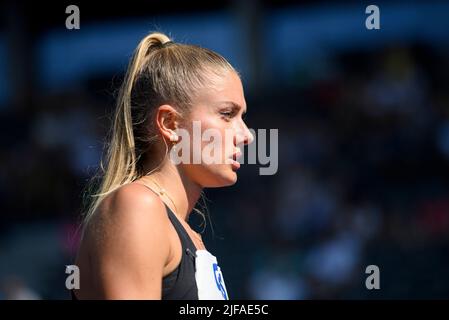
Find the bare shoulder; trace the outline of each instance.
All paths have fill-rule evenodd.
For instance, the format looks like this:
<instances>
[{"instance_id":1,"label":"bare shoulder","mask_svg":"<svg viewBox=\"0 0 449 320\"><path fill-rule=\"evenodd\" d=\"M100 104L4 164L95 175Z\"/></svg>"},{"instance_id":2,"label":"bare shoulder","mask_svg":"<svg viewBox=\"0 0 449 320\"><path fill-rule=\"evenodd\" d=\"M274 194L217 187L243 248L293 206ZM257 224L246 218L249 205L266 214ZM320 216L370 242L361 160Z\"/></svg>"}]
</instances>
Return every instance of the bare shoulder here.
<instances>
[{"instance_id":1,"label":"bare shoulder","mask_svg":"<svg viewBox=\"0 0 449 320\"><path fill-rule=\"evenodd\" d=\"M125 185L121 187L111 194L106 204L115 207L116 210L112 212L121 212L121 209L129 209L129 207L141 209L150 208L155 210L156 214L159 213L165 212L165 209L163 203L157 195L142 184L133 182Z\"/></svg>"},{"instance_id":2,"label":"bare shoulder","mask_svg":"<svg viewBox=\"0 0 449 320\"><path fill-rule=\"evenodd\" d=\"M125 226L121 223L132 224L138 222L139 226L149 224L153 226L160 226L167 221L165 206L158 196L152 192L146 187L137 183L131 183L121 187L106 197L99 207L96 215L93 220L95 224L99 227L104 223L119 223L121 228Z\"/></svg>"},{"instance_id":3,"label":"bare shoulder","mask_svg":"<svg viewBox=\"0 0 449 320\"><path fill-rule=\"evenodd\" d=\"M159 197L143 185L136 183L131 183L121 187L106 197L89 223L86 234L84 246L89 252L89 272L97 284L91 289L98 293L97 297L153 297L158 298L160 291L160 282L153 279L161 279L164 267L168 260L170 251L167 231L169 226L166 209Z\"/></svg>"}]
</instances>

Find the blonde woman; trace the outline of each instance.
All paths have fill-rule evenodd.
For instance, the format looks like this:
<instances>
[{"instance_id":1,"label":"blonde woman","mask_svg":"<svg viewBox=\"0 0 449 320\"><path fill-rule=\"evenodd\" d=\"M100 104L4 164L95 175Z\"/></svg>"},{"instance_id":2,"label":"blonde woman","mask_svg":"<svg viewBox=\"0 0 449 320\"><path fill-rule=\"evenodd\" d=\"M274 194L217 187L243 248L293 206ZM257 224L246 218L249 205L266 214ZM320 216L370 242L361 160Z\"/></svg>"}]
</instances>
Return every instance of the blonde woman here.
<instances>
[{"instance_id":1,"label":"blonde woman","mask_svg":"<svg viewBox=\"0 0 449 320\"><path fill-rule=\"evenodd\" d=\"M96 194L91 194L92 200L83 222L83 234L75 264L80 268L80 288L72 291L72 299L229 299L223 276L216 257L206 249L200 235L188 225L189 216L205 188L230 186L237 182L238 159L243 145L252 142L253 138L242 117L247 110L241 80L235 69L220 55L208 49L192 45L176 43L162 33L148 34L139 44L130 62L118 99L105 162ZM214 154L220 156L222 161L204 161L205 147L210 148L210 142L197 137L199 124L201 134L212 130L221 140L214 142ZM184 161L173 161L170 156L182 154ZM194 161L196 151L200 160Z\"/></svg>"}]
</instances>

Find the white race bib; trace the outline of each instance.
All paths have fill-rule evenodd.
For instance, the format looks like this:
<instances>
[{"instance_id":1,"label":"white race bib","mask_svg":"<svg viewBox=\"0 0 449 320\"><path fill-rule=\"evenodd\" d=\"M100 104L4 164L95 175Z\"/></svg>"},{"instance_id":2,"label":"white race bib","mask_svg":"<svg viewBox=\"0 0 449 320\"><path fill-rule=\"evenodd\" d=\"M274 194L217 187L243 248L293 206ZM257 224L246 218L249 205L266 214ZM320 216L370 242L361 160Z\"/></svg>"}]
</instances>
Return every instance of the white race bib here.
<instances>
[{"instance_id":1,"label":"white race bib","mask_svg":"<svg viewBox=\"0 0 449 320\"><path fill-rule=\"evenodd\" d=\"M195 262L196 266L195 277L198 290L198 296L199 300L229 300L223 276L219 266L218 266L216 257L206 250L197 250L196 253Z\"/></svg>"}]
</instances>

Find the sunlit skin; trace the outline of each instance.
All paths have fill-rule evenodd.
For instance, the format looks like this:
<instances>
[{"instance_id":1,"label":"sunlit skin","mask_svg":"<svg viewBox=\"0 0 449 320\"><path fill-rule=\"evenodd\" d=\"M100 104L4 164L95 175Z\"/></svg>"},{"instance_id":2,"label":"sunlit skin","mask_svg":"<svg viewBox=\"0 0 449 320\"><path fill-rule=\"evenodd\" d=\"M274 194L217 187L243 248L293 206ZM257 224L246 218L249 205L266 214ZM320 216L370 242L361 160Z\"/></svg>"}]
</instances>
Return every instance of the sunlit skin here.
<instances>
[{"instance_id":1,"label":"sunlit skin","mask_svg":"<svg viewBox=\"0 0 449 320\"><path fill-rule=\"evenodd\" d=\"M238 162L229 161L241 152L241 147L245 144L253 142L253 138L244 121L243 117L246 112L246 104L240 79L234 72L230 72L215 88L205 91L199 98L191 114L190 121L200 121L202 133L208 129L212 129L218 131L222 139L217 145L215 151L220 154L221 163L213 164L205 164L204 160L201 164L183 164L180 169L193 181L203 187L220 187L232 185L237 181L237 171L239 167ZM211 142L207 141L202 141L201 150ZM226 140L226 133L230 138ZM195 146L191 138L191 145ZM192 128L188 131L192 133Z\"/></svg>"},{"instance_id":2,"label":"sunlit skin","mask_svg":"<svg viewBox=\"0 0 449 320\"><path fill-rule=\"evenodd\" d=\"M191 139L190 143L194 148L192 126L193 121L200 121L202 132L211 128L220 131L222 139L221 143L222 149L217 151L221 152L222 159L231 159L240 149L244 145L252 142L254 138L243 120L243 116L247 110L241 80L235 72L230 71L223 77L218 79L213 87L205 89L198 95L187 121L173 119L173 114L177 113L169 106L159 106L158 123L161 132L169 142L172 130L178 128L180 123L185 124L183 128L187 130ZM178 213L184 220L188 221L188 215L192 210L199 198L201 190L208 187L221 187L233 185L237 180L237 172L235 164L230 163L212 164L207 164L203 162L199 164L183 163L175 166L167 158L160 170L150 176L150 180L154 179L165 188L177 207ZM227 130L231 132L231 139L225 139ZM144 183L148 180L146 176L138 180ZM201 145L201 149L210 142L204 141ZM171 119L170 123L164 119ZM172 207L169 201L168 205Z\"/></svg>"},{"instance_id":3,"label":"sunlit skin","mask_svg":"<svg viewBox=\"0 0 449 320\"><path fill-rule=\"evenodd\" d=\"M192 121L200 121L202 131L212 128L221 132L223 139L221 147L217 151L230 163L198 164L173 164L167 156L157 171L119 188L104 199L86 231L75 263L80 267L81 277L81 288L75 292L79 299L161 299L162 278L176 269L182 257L182 249L178 234L169 220L164 204L173 211L188 233L197 249L205 249L201 236L189 227L188 219L204 188L231 186L237 182L238 164L231 160L240 150L242 146L252 142L254 138L243 120L243 116L247 109L241 81L235 72L227 71L214 85L199 92L194 102L188 119L181 119L173 106L167 105L159 106L155 119L158 131L168 144L174 131L182 126L190 132ZM167 191L162 195L158 194L158 185ZM227 129L231 132L231 139L225 139ZM201 144L201 149L209 143L206 141ZM149 165L147 172L152 169Z\"/></svg>"}]
</instances>

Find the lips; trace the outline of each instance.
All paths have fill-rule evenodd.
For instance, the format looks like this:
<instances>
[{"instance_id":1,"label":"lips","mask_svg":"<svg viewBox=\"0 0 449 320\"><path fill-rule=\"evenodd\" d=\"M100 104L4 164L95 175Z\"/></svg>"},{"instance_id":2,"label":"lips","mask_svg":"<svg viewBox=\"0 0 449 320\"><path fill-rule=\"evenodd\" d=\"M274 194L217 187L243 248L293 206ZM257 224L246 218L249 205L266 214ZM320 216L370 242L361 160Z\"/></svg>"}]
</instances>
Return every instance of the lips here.
<instances>
[{"instance_id":1,"label":"lips","mask_svg":"<svg viewBox=\"0 0 449 320\"><path fill-rule=\"evenodd\" d=\"M233 171L234 170L238 170L240 167L240 163L236 160L241 156L241 152L239 151L235 153L234 153L232 157L232 163L231 163Z\"/></svg>"},{"instance_id":2,"label":"lips","mask_svg":"<svg viewBox=\"0 0 449 320\"><path fill-rule=\"evenodd\" d=\"M237 151L237 152L233 154L232 158L234 161L238 161L236 160L242 155L240 151Z\"/></svg>"}]
</instances>

